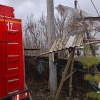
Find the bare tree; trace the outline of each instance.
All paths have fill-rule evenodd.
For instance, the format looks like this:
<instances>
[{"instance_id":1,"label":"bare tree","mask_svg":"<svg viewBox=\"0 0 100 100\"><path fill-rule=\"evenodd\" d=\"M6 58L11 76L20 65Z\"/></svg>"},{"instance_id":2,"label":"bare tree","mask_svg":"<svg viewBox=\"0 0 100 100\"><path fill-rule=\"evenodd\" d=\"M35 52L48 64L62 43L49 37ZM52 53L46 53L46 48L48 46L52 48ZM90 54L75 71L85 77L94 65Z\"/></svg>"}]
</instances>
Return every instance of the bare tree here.
<instances>
[{"instance_id":1,"label":"bare tree","mask_svg":"<svg viewBox=\"0 0 100 100\"><path fill-rule=\"evenodd\" d=\"M53 35L53 39L54 38L52 42L53 44L53 41L59 37L61 37L69 35L73 34L71 35L82 33L86 32L85 31L84 27L82 23L77 21L76 18L78 17L76 16L77 15L73 16L70 14L69 13L65 8L64 6L60 5L60 9L55 8L58 10L58 14L55 15L54 22L55 31ZM34 19L33 15L29 16L28 15L27 21L24 27L25 39L27 39L28 42L29 40L33 43L31 44L34 45L36 47L40 47L42 44L42 47L45 46L43 47L47 49L48 34L47 31L47 17L42 13L39 19L35 20ZM25 43L26 46L27 43ZM26 42L26 40L24 41ZM30 36L30 39L29 38Z\"/></svg>"},{"instance_id":2,"label":"bare tree","mask_svg":"<svg viewBox=\"0 0 100 100\"><path fill-rule=\"evenodd\" d=\"M47 27L46 23L47 25L46 21L45 16L42 14L40 18L36 21L35 19L34 21L34 16L32 15L28 16L27 19L26 23L24 27L24 47L27 48L41 48L43 49L39 52L45 52L47 49ZM28 55L33 55L33 56L38 54L38 51L37 53L35 52L32 53L31 51L30 53L28 52L27 51Z\"/></svg>"}]
</instances>

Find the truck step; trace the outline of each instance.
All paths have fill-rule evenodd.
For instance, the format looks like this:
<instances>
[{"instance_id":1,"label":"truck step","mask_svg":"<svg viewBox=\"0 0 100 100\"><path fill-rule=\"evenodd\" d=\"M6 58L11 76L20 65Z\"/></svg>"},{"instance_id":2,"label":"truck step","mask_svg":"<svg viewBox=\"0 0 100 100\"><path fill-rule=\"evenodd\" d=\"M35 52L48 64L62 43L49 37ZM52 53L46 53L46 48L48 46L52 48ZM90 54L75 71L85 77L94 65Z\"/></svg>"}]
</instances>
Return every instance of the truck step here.
<instances>
[{"instance_id":1,"label":"truck step","mask_svg":"<svg viewBox=\"0 0 100 100\"><path fill-rule=\"evenodd\" d=\"M14 79L12 80L8 80L8 82L12 82L20 80L18 79Z\"/></svg>"},{"instance_id":2,"label":"truck step","mask_svg":"<svg viewBox=\"0 0 100 100\"><path fill-rule=\"evenodd\" d=\"M8 55L8 57L18 57L20 55Z\"/></svg>"},{"instance_id":3,"label":"truck step","mask_svg":"<svg viewBox=\"0 0 100 100\"><path fill-rule=\"evenodd\" d=\"M9 95L20 91L18 90L14 90L16 91L8 92Z\"/></svg>"},{"instance_id":4,"label":"truck step","mask_svg":"<svg viewBox=\"0 0 100 100\"><path fill-rule=\"evenodd\" d=\"M7 70L16 70L20 68L17 67L15 68L10 68Z\"/></svg>"}]
</instances>

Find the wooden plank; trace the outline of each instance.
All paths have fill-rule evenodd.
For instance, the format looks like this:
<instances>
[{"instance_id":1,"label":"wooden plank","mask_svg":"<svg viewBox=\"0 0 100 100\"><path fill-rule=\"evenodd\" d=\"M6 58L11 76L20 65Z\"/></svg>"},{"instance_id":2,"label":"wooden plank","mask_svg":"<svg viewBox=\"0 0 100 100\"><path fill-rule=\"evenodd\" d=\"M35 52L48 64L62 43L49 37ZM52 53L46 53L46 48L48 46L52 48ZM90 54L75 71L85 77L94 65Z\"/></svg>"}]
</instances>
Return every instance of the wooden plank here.
<instances>
[{"instance_id":1,"label":"wooden plank","mask_svg":"<svg viewBox=\"0 0 100 100\"><path fill-rule=\"evenodd\" d=\"M96 41L92 42L84 43L87 45L93 44L97 44L100 43L100 41Z\"/></svg>"},{"instance_id":2,"label":"wooden plank","mask_svg":"<svg viewBox=\"0 0 100 100\"><path fill-rule=\"evenodd\" d=\"M91 39L87 39L83 41L86 42L91 42L100 41L100 40Z\"/></svg>"},{"instance_id":3,"label":"wooden plank","mask_svg":"<svg viewBox=\"0 0 100 100\"><path fill-rule=\"evenodd\" d=\"M42 53L39 55L38 56L48 55L49 54L60 51L68 49L69 48L65 48L60 50L54 51L53 51Z\"/></svg>"},{"instance_id":4,"label":"wooden plank","mask_svg":"<svg viewBox=\"0 0 100 100\"><path fill-rule=\"evenodd\" d=\"M100 21L100 17L86 17L85 16L84 21ZM78 18L77 21L82 21L82 18Z\"/></svg>"},{"instance_id":5,"label":"wooden plank","mask_svg":"<svg viewBox=\"0 0 100 100\"><path fill-rule=\"evenodd\" d=\"M25 48L24 50L28 51L31 50L42 50L37 48L38 49L29 49Z\"/></svg>"},{"instance_id":6,"label":"wooden plank","mask_svg":"<svg viewBox=\"0 0 100 100\"><path fill-rule=\"evenodd\" d=\"M58 100L59 98L60 93L63 86L63 84L65 80L67 72L69 68L70 64L71 63L74 56L75 48L72 48L71 51L70 56L67 63L63 74L62 77L61 81L55 96L55 100Z\"/></svg>"}]
</instances>

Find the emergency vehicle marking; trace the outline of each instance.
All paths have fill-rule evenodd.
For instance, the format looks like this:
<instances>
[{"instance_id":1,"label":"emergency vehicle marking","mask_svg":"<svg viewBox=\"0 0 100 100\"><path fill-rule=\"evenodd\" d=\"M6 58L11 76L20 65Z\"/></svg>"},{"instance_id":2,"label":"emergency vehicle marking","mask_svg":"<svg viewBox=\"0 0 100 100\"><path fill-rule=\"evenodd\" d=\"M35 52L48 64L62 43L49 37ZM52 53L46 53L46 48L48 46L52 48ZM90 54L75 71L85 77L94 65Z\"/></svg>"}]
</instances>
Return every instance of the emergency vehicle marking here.
<instances>
[{"instance_id":1,"label":"emergency vehicle marking","mask_svg":"<svg viewBox=\"0 0 100 100\"><path fill-rule=\"evenodd\" d=\"M8 20L0 19L0 21L1 21L5 22L3 21L7 22L19 24L21 24L21 22L19 21Z\"/></svg>"},{"instance_id":2,"label":"emergency vehicle marking","mask_svg":"<svg viewBox=\"0 0 100 100\"><path fill-rule=\"evenodd\" d=\"M12 30L13 23L9 22L7 23L8 29L8 30Z\"/></svg>"}]
</instances>

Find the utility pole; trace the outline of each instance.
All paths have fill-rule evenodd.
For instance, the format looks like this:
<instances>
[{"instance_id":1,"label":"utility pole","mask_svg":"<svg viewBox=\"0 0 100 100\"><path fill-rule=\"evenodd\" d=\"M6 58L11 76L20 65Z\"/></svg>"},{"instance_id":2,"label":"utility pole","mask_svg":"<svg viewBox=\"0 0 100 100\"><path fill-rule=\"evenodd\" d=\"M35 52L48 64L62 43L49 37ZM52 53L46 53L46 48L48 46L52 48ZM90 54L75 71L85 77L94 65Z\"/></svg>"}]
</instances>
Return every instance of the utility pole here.
<instances>
[{"instance_id":1,"label":"utility pole","mask_svg":"<svg viewBox=\"0 0 100 100\"><path fill-rule=\"evenodd\" d=\"M77 9L77 0L74 1L75 9Z\"/></svg>"},{"instance_id":2,"label":"utility pole","mask_svg":"<svg viewBox=\"0 0 100 100\"><path fill-rule=\"evenodd\" d=\"M52 43L54 32L54 7L53 0L47 0L47 22L48 36L48 47L49 51L52 45ZM52 97L54 97L55 94L57 89L57 71L56 67L53 62L52 54L49 54L49 79L50 89Z\"/></svg>"}]
</instances>

